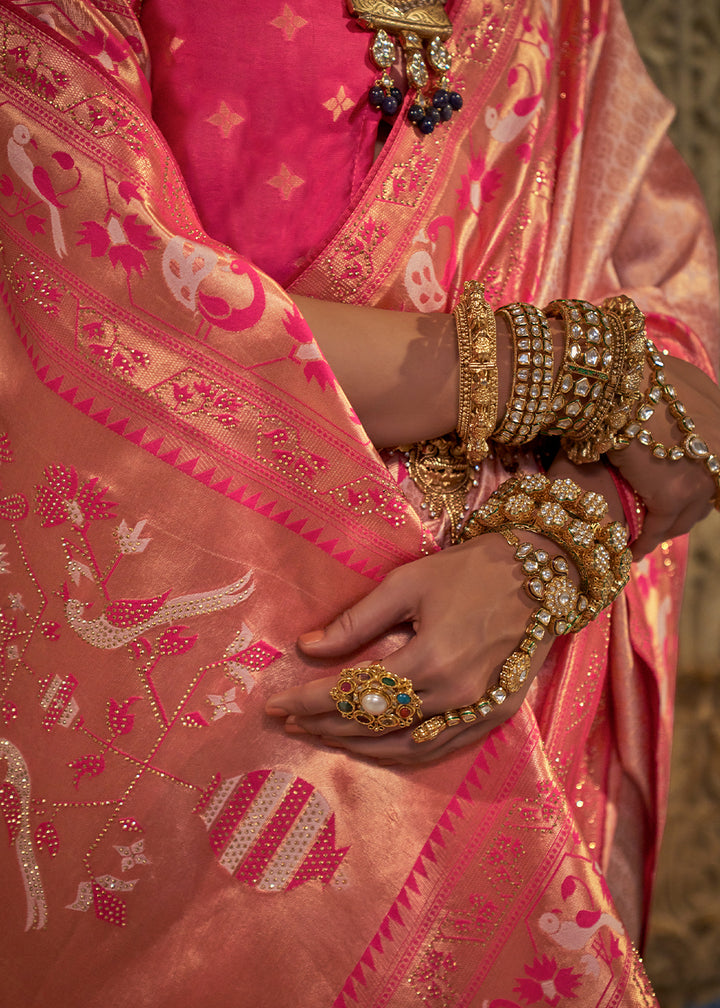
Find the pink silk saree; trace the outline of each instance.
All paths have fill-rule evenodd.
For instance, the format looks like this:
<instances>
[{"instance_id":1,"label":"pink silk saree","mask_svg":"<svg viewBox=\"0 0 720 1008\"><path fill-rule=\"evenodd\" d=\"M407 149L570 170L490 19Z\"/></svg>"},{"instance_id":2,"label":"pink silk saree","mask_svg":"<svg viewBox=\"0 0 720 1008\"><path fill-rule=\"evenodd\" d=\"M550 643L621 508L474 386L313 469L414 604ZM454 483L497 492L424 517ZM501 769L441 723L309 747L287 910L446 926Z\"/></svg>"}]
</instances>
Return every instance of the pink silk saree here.
<instances>
[{"instance_id":1,"label":"pink silk saree","mask_svg":"<svg viewBox=\"0 0 720 1008\"><path fill-rule=\"evenodd\" d=\"M655 999L627 930L638 933L663 819L683 546L666 549L639 565L623 597L581 635L557 642L519 714L481 745L421 770L384 768L290 738L263 716L264 699L283 684L325 673L298 657L293 641L369 591L390 569L438 547L398 487L403 472L375 454L287 294L245 258L204 234L170 150L150 118L147 49L129 3L0 3L0 240L2 311L0 386L0 803L10 839L0 858L4 910L0 1003L27 1006L381 1006L653 1005ZM293 281L294 292L397 309L449 310L464 278L485 277L494 303L628 291L648 313L658 343L712 370L717 350L716 277L702 203L663 135L671 112L644 76L617 5L603 0L518 5L464 0L454 8L455 67L466 101L461 117L425 140L398 124L333 234ZM504 475L489 464L479 492L485 495ZM392 651L392 638L371 653Z\"/></svg>"}]
</instances>

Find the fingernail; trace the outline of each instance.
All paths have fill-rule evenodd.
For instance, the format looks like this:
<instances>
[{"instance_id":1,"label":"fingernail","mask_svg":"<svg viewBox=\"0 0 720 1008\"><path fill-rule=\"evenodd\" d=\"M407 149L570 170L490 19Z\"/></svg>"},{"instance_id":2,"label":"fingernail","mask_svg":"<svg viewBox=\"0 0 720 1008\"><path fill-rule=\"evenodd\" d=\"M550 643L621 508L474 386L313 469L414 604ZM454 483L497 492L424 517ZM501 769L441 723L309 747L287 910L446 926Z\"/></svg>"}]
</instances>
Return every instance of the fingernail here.
<instances>
[{"instance_id":1,"label":"fingernail","mask_svg":"<svg viewBox=\"0 0 720 1008\"><path fill-rule=\"evenodd\" d=\"M310 733L306 731L303 727L295 723L286 722L285 727L285 732L290 735L309 735Z\"/></svg>"},{"instance_id":2,"label":"fingernail","mask_svg":"<svg viewBox=\"0 0 720 1008\"><path fill-rule=\"evenodd\" d=\"M300 643L304 645L316 643L322 639L325 635L325 630L314 630L300 635L298 639Z\"/></svg>"},{"instance_id":3,"label":"fingernail","mask_svg":"<svg viewBox=\"0 0 720 1008\"><path fill-rule=\"evenodd\" d=\"M277 717L286 717L289 712L282 704L280 697L271 697L266 704L265 711L268 716Z\"/></svg>"}]
</instances>

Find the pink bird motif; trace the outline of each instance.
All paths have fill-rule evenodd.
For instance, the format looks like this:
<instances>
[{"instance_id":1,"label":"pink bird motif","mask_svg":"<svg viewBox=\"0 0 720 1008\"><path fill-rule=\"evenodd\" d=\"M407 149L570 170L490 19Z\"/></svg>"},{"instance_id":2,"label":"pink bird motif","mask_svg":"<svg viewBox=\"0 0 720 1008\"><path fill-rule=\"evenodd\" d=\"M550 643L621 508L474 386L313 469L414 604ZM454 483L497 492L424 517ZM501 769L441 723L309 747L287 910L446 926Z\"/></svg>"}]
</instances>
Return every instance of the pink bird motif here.
<instances>
[{"instance_id":1,"label":"pink bird motif","mask_svg":"<svg viewBox=\"0 0 720 1008\"><path fill-rule=\"evenodd\" d=\"M53 239L57 256L62 257L67 254L65 241L60 218L59 210L65 207L59 200L51 179L46 169L40 165L35 165L27 153L26 146L30 144L37 149L37 144L24 124L19 124L15 128L7 146L9 164L28 189L47 205L49 212Z\"/></svg>"},{"instance_id":2,"label":"pink bird motif","mask_svg":"<svg viewBox=\"0 0 720 1008\"><path fill-rule=\"evenodd\" d=\"M251 571L241 579L225 586L208 591L169 598L170 590L161 595L146 599L121 599L110 603L102 615L92 620L85 618L85 603L73 598L66 598L65 611L68 624L77 634L94 647L110 650L119 648L140 637L154 627L169 624L174 624L192 617L210 613L234 606L247 599L254 592Z\"/></svg>"}]
</instances>

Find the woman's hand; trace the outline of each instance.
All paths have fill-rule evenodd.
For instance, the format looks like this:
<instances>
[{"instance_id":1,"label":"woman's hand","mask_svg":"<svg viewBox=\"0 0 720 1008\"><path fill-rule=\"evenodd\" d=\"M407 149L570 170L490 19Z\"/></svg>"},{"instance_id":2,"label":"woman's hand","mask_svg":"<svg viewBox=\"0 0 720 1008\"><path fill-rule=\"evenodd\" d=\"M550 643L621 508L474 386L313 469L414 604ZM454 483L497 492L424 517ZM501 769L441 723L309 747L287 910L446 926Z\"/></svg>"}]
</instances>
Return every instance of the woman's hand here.
<instances>
[{"instance_id":1,"label":"woman's hand","mask_svg":"<svg viewBox=\"0 0 720 1008\"><path fill-rule=\"evenodd\" d=\"M498 535L490 534L406 565L392 572L380 586L333 621L324 631L302 635L298 644L306 656L325 660L350 655L403 622L411 625L414 633L403 647L382 659L385 666L395 676L409 678L422 702L422 718L475 703L489 687L497 685L501 664L519 644L534 606L522 589L523 573L511 547ZM533 675L541 666L553 640L548 634L533 656L531 676L522 689L477 722L448 728L434 740L416 744L409 728L375 734L354 721L342 718L329 695L341 668L358 663L345 658L333 675L293 687L268 699L267 714L285 718L288 733L314 735L329 745L386 762L416 764L438 759L461 747L477 742L519 709ZM523 539L548 549L547 540L523 533Z\"/></svg>"},{"instance_id":2,"label":"woman's hand","mask_svg":"<svg viewBox=\"0 0 720 1008\"><path fill-rule=\"evenodd\" d=\"M608 458L643 500L648 510L642 533L631 548L637 560L664 541L686 533L712 510L712 499L718 488L702 463L685 458L675 462L655 458L648 448L633 440L627 448L608 453ZM675 387L678 396L696 425L696 433L707 442L711 451L720 452L720 390L714 382L696 367L680 359L667 356L664 366L666 380ZM660 403L646 426L656 439L668 447L681 443L682 436L664 404Z\"/></svg>"}]
</instances>

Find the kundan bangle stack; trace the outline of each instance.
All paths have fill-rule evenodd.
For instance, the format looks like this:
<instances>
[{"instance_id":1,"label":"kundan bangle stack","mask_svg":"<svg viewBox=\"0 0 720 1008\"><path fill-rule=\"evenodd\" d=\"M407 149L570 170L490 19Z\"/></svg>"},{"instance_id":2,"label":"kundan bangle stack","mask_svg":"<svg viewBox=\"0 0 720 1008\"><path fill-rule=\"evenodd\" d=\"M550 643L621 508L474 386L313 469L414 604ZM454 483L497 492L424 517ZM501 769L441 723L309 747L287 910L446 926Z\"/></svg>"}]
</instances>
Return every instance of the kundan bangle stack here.
<instances>
[{"instance_id":1,"label":"kundan bangle stack","mask_svg":"<svg viewBox=\"0 0 720 1008\"><path fill-rule=\"evenodd\" d=\"M409 473L424 496L426 509L432 518L447 513L453 542L459 541L467 512L466 494L477 481L477 468L492 450L506 463L514 451L540 437L558 437L567 456L577 464L598 460L604 452L624 447L635 438L657 458L672 461L685 458L701 461L716 484L715 506L720 508L720 461L698 434L673 388L664 383L661 357L646 335L644 315L631 299L623 295L605 299L599 307L585 300L555 300L543 311L529 304L512 303L496 311L507 322L513 347L511 394L503 411L498 411L497 335L495 317L480 282L467 281L455 309L459 359L458 423L454 434L406 448ZM666 446L655 440L645 424L662 399L681 430L680 444ZM564 331L562 357L556 371L556 355L548 319L559 319ZM649 388L641 390L647 368L653 375Z\"/></svg>"},{"instance_id":2,"label":"kundan bangle stack","mask_svg":"<svg viewBox=\"0 0 720 1008\"><path fill-rule=\"evenodd\" d=\"M715 506L720 508L720 461L697 432L674 388L665 382L662 357L647 336L644 316L635 303L625 294L605 299L599 307L584 300L555 300L543 310L521 303L506 305L497 311L509 325L513 346L513 372L510 398L498 423L496 338L494 315L484 296L483 284L467 282L455 310L460 368L457 435L469 467L478 465L495 445L507 450L526 445L540 436L558 437L568 457L577 464L596 461L607 451L625 447L634 439L647 446L656 458L671 461L687 458L701 462L716 483ZM667 446L656 440L646 425L661 400L679 428L680 443ZM562 321L564 332L563 356L557 371L548 318ZM646 368L652 375L648 389L642 389ZM460 526L453 524L454 538L459 539ZM453 507L452 515L462 514L462 508Z\"/></svg>"}]
</instances>

